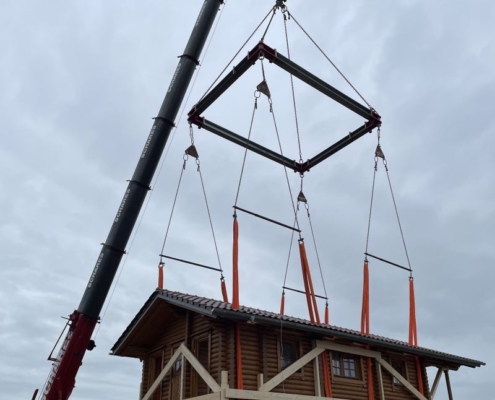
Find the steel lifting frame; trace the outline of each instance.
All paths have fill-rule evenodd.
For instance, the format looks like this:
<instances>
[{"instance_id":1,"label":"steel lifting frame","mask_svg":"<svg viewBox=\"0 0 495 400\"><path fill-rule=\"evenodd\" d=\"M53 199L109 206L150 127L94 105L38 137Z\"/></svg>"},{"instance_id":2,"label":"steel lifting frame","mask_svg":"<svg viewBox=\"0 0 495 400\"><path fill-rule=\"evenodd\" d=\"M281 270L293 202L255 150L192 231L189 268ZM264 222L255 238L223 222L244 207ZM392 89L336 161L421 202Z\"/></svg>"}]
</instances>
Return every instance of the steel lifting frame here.
<instances>
[{"instance_id":1,"label":"steel lifting frame","mask_svg":"<svg viewBox=\"0 0 495 400\"><path fill-rule=\"evenodd\" d=\"M367 108L309 72L264 43L260 41L234 69L225 77L201 100L192 108L188 115L188 122L213 133L236 144L300 173L304 173L372 130L381 125L381 117L375 110ZM315 156L304 162L297 162L286 157L208 120L200 115L214 102L250 68L259 58L264 58L291 74L340 104L364 118L367 122Z\"/></svg>"}]
</instances>

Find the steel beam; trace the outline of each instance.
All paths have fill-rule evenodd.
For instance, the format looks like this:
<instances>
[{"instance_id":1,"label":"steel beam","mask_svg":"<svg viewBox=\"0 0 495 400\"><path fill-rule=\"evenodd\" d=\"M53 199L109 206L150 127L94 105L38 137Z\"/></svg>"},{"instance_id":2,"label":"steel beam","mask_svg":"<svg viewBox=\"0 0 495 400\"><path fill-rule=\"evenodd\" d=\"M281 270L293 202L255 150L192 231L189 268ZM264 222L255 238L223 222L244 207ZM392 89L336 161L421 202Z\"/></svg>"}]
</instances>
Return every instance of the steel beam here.
<instances>
[{"instance_id":1,"label":"steel beam","mask_svg":"<svg viewBox=\"0 0 495 400\"><path fill-rule=\"evenodd\" d=\"M265 157L297 172L298 172L298 163L290 159L252 141L206 119L201 117L196 117L188 121L194 124L201 128L202 128L247 149Z\"/></svg>"},{"instance_id":2,"label":"steel beam","mask_svg":"<svg viewBox=\"0 0 495 400\"><path fill-rule=\"evenodd\" d=\"M366 123L362 126L357 129L346 136L314 157L306 161L300 168L302 172L310 171L310 169L344 148L361 137L367 133L371 132L374 128L381 125L373 120Z\"/></svg>"}]
</instances>

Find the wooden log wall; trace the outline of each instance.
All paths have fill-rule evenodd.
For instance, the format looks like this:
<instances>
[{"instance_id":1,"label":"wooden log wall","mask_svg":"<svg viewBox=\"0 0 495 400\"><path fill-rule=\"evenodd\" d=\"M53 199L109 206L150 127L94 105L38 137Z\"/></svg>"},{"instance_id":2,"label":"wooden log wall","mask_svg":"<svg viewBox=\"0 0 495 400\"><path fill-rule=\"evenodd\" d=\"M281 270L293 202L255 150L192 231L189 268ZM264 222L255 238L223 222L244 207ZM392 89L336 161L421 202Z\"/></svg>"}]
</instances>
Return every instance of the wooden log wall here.
<instances>
[{"instance_id":1,"label":"wooden log wall","mask_svg":"<svg viewBox=\"0 0 495 400\"><path fill-rule=\"evenodd\" d=\"M235 336L236 322L211 318L192 312L182 312L164 323L168 324L166 331L152 347L148 358L143 359L141 397L145 394L152 382L152 375L154 371L152 358L163 351L164 364L168 361L179 344L184 342L193 353L195 340L208 336L210 345L210 354L207 369L216 381L220 383L221 371L229 371L229 384L231 388L237 388L236 375L236 359ZM298 358L307 353L313 348L313 340L322 338L311 337L298 332L285 329L281 330L256 324L241 323L241 338L243 369L243 382L245 390L258 390L258 374L263 373L265 383L281 371L280 358L280 339L298 344ZM368 400L367 379L367 365L366 358L360 358L356 356L358 360L359 379L350 379L331 375L331 384L334 397L356 400ZM298 394L312 396L316 395L314 376L314 363L310 362L275 388L272 392ZM383 386L386 400L415 400L414 395L401 385L394 384L392 376L382 368ZM413 356L382 351L383 358L389 362L400 359L404 363L406 378L414 387L418 388L416 364ZM184 398L188 398L195 394L190 384L198 377L193 377L191 365L183 365L185 377L184 388ZM178 400L170 396L170 374L169 373L162 384L162 394L159 400ZM375 399L380 399L377 365L373 360L372 365L374 384ZM425 391L429 390L426 369L422 366ZM320 357L320 387L323 396L323 370ZM329 370L332 371L331 354L329 359Z\"/></svg>"}]
</instances>

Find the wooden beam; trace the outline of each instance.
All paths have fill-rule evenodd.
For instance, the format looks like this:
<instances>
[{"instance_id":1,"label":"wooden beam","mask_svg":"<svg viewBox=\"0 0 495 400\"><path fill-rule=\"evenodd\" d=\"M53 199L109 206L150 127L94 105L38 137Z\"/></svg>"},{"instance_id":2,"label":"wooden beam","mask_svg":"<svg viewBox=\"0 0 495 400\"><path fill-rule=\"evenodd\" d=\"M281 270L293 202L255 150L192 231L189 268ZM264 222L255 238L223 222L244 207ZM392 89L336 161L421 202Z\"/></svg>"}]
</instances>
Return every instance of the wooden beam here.
<instances>
[{"instance_id":1,"label":"wooden beam","mask_svg":"<svg viewBox=\"0 0 495 400\"><path fill-rule=\"evenodd\" d=\"M214 393L220 392L221 388L218 384L209 373L197 359L184 344L181 344L180 349L182 353L194 369L200 376Z\"/></svg>"},{"instance_id":2,"label":"wooden beam","mask_svg":"<svg viewBox=\"0 0 495 400\"><path fill-rule=\"evenodd\" d=\"M382 375L381 364L379 363L376 364L377 368L378 382L379 390L380 400L385 400L385 394L383 384L383 379Z\"/></svg>"},{"instance_id":3,"label":"wooden beam","mask_svg":"<svg viewBox=\"0 0 495 400\"><path fill-rule=\"evenodd\" d=\"M181 364L180 383L180 389L179 400L183 400L184 379L185 361L184 354L181 354Z\"/></svg>"},{"instance_id":4,"label":"wooden beam","mask_svg":"<svg viewBox=\"0 0 495 400\"><path fill-rule=\"evenodd\" d=\"M315 394L317 397L321 397L321 385L320 381L319 362L319 357L315 357L313 360L314 370L314 380L315 390Z\"/></svg>"},{"instance_id":5,"label":"wooden beam","mask_svg":"<svg viewBox=\"0 0 495 400\"><path fill-rule=\"evenodd\" d=\"M401 383L412 393L419 399L422 400L428 400L415 388L397 371L387 362L381 358L377 358L376 361L382 366L394 377Z\"/></svg>"},{"instance_id":6,"label":"wooden beam","mask_svg":"<svg viewBox=\"0 0 495 400\"><path fill-rule=\"evenodd\" d=\"M309 352L289 366L283 370L278 374L259 388L259 392L268 392L277 386L286 379L320 354L325 350L322 348L314 348Z\"/></svg>"},{"instance_id":7,"label":"wooden beam","mask_svg":"<svg viewBox=\"0 0 495 400\"><path fill-rule=\"evenodd\" d=\"M341 352L351 354L378 359L381 358L381 353L376 351L369 350L362 348L349 346L335 343L326 341L316 341L316 347Z\"/></svg>"},{"instance_id":8,"label":"wooden beam","mask_svg":"<svg viewBox=\"0 0 495 400\"><path fill-rule=\"evenodd\" d=\"M184 344L181 344L174 354L172 356L158 376L153 383L145 395L142 399L143 400L149 400L163 380L165 376L169 371L175 362L182 353L181 352L182 347L184 347Z\"/></svg>"},{"instance_id":9,"label":"wooden beam","mask_svg":"<svg viewBox=\"0 0 495 400\"><path fill-rule=\"evenodd\" d=\"M220 400L226 400L225 395L225 390L229 388L229 383L228 371L221 371L221 393Z\"/></svg>"},{"instance_id":10,"label":"wooden beam","mask_svg":"<svg viewBox=\"0 0 495 400\"><path fill-rule=\"evenodd\" d=\"M217 393L212 393L204 395L197 396L195 397L189 398L186 400L220 400L221 396L221 393L219 392L215 392Z\"/></svg>"},{"instance_id":11,"label":"wooden beam","mask_svg":"<svg viewBox=\"0 0 495 400\"><path fill-rule=\"evenodd\" d=\"M257 385L258 389L263 386L264 382L264 377L262 373L259 373L257 376Z\"/></svg>"},{"instance_id":12,"label":"wooden beam","mask_svg":"<svg viewBox=\"0 0 495 400\"><path fill-rule=\"evenodd\" d=\"M449 399L449 400L453 400L453 396L452 391L450 380L449 373L448 369L444 369L445 378L446 382Z\"/></svg>"},{"instance_id":13,"label":"wooden beam","mask_svg":"<svg viewBox=\"0 0 495 400\"><path fill-rule=\"evenodd\" d=\"M288 394L282 393L264 392L248 390L232 389L226 389L225 396L227 398L232 398L248 400L348 400L350 399L333 398L310 396L306 395Z\"/></svg>"},{"instance_id":14,"label":"wooden beam","mask_svg":"<svg viewBox=\"0 0 495 400\"><path fill-rule=\"evenodd\" d=\"M429 394L429 400L433 400L440 381L442 375L443 369L444 368L438 368L433 384Z\"/></svg>"}]
</instances>

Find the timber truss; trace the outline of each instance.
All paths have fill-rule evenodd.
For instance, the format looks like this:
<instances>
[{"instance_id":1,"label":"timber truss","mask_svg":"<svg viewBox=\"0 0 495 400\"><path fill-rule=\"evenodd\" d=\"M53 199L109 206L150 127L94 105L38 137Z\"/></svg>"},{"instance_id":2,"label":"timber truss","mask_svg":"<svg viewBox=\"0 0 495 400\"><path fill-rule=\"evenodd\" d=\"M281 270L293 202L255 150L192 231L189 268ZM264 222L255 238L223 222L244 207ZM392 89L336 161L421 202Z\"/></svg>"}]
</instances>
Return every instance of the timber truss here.
<instances>
[{"instance_id":1,"label":"timber truss","mask_svg":"<svg viewBox=\"0 0 495 400\"><path fill-rule=\"evenodd\" d=\"M232 71L214 87L210 90L208 94L194 106L188 115L188 122L213 133L238 145L300 173L304 173L372 130L381 125L381 117L374 109L366 107L346 95L265 44L261 42L256 45L240 63L234 67ZM204 118L201 114L211 105L231 86L252 66L260 59L265 59L279 67L365 119L365 123L320 153L304 162L297 162L237 134Z\"/></svg>"},{"instance_id":2,"label":"timber truss","mask_svg":"<svg viewBox=\"0 0 495 400\"><path fill-rule=\"evenodd\" d=\"M264 383L263 374L258 374L258 390L249 390L233 389L229 387L228 371L222 371L220 385L215 380L201 364L184 343L180 345L146 393L142 400L150 400L154 393L180 356L184 367L184 360L188 361L192 367L208 386L212 393L191 398L190 400L225 400L229 399L262 400L350 400L346 399L329 398L322 396L321 388L318 356L328 350L342 352L370 358L376 360L378 387L381 400L385 400L385 393L383 387L382 368L398 381L417 398L421 400L433 400L442 373L444 371L450 400L452 397L448 369L439 368L432 389L427 398L422 394L386 361L382 357L380 352L353 346L349 346L325 341L314 341L313 349L268 381ZM312 361L314 368L315 396L271 392L275 388L296 372ZM185 380L184 368L182 367L180 381L180 400L183 400Z\"/></svg>"}]
</instances>

